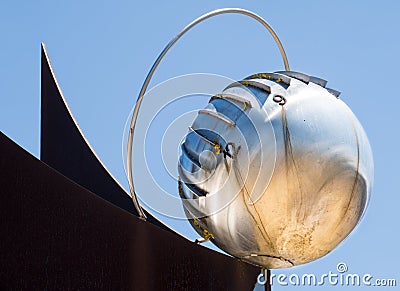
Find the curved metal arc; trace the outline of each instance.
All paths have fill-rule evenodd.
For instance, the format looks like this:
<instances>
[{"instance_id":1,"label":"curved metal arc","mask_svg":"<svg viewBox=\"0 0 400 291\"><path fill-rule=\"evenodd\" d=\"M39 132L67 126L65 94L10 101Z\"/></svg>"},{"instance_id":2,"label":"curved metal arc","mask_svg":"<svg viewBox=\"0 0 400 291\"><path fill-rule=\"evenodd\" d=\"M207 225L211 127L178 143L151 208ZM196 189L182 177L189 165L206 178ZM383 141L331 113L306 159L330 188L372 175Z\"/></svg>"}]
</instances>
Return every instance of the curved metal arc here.
<instances>
[{"instance_id":1,"label":"curved metal arc","mask_svg":"<svg viewBox=\"0 0 400 291\"><path fill-rule=\"evenodd\" d=\"M263 18L252 12L244 9L236 8L225 8L223 9L218 9L205 14L196 19L189 24L168 43L159 55L150 70L143 84L140 92L133 112L127 146L127 164L128 180L133 202L136 209L141 219L145 220L146 216L143 211L137 198L133 181L132 164L132 151L133 141L136 123L139 111L142 101L152 77L164 57L167 53L182 36L192 28L203 21L209 18L222 14L234 13L248 16L256 20L264 26L271 34L279 48L285 67L285 71L290 71L288 60L282 44L277 35L267 22Z\"/></svg>"}]
</instances>

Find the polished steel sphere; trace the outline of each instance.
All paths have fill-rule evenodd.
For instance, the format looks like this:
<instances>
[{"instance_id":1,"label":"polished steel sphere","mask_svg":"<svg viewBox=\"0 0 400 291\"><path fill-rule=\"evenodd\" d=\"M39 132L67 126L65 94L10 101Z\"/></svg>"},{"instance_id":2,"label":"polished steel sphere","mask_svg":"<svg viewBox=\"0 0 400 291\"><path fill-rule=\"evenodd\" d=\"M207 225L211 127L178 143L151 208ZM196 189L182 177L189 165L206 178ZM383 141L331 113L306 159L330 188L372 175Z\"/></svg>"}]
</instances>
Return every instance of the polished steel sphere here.
<instances>
[{"instance_id":1,"label":"polished steel sphere","mask_svg":"<svg viewBox=\"0 0 400 291\"><path fill-rule=\"evenodd\" d=\"M256 74L228 86L222 93L212 97L205 109L200 110L181 146L181 153L178 168L180 177L179 190L187 217L196 231L205 238L209 239L224 251L247 262L267 268L278 268L289 267L310 262L327 254L349 235L361 218L367 204L373 178L373 159L368 139L362 127L350 109L338 98L339 92L326 88L326 80L290 71L281 72Z\"/></svg>"}]
</instances>

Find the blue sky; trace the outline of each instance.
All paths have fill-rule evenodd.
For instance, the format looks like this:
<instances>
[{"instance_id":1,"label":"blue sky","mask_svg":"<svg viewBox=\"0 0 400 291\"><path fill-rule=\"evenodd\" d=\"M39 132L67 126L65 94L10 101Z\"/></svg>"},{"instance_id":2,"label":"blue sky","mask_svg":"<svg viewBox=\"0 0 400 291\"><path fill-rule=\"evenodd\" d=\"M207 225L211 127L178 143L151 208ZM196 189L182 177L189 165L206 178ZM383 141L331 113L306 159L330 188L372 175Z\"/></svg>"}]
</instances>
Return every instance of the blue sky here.
<instances>
[{"instance_id":1,"label":"blue sky","mask_svg":"<svg viewBox=\"0 0 400 291\"><path fill-rule=\"evenodd\" d=\"M400 285L398 266L400 238L398 222L400 218L398 180L399 153L398 149L399 101L397 93L400 41L398 30L400 5L398 1L219 1L64 1L1 1L0 6L0 130L34 155L39 157L40 123L40 43L45 41L57 77L72 111L81 128L95 150L110 170L123 185L127 186L121 154L122 136L126 119L135 102L142 83L153 61L165 45L178 31L195 18L215 8L238 7L252 10L267 20L278 34L286 50L292 70L304 72L328 80L328 86L342 92L341 99L349 105L366 130L373 150L375 166L375 183L367 212L357 230L335 250L325 257L309 264L275 273L324 273L335 270L338 262L346 262L351 272L360 274L369 273L376 278L396 278ZM224 15L209 20L184 37L171 52L156 73L152 85L178 75L201 72L219 74L238 80L256 72L283 70L283 66L278 50L273 41L255 21L240 15ZM177 224L177 230L190 236L194 233L184 225ZM322 286L318 290L347 289L343 287ZM275 286L273 290L285 290L289 287Z\"/></svg>"}]
</instances>

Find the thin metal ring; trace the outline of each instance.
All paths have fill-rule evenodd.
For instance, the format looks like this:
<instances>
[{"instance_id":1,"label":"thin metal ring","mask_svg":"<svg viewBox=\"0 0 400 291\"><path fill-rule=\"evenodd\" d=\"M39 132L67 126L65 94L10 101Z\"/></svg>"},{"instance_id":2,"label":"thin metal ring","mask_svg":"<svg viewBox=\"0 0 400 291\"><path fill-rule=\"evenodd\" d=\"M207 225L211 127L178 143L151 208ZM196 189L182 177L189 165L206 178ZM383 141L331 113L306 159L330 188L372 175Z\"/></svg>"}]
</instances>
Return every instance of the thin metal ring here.
<instances>
[{"instance_id":1,"label":"thin metal ring","mask_svg":"<svg viewBox=\"0 0 400 291\"><path fill-rule=\"evenodd\" d=\"M139 111L142 101L152 77L160 63L166 54L179 39L187 32L196 25L209 18L222 14L234 13L246 15L256 20L264 26L271 34L279 48L285 67L285 71L290 71L290 69L284 48L277 35L265 20L256 14L250 11L238 8L225 8L223 9L218 9L205 14L196 19L188 25L169 42L158 56L147 75L140 92L133 112L127 146L127 166L128 180L133 202L136 209L141 219L145 220L146 216L143 211L137 198L134 185L132 170L132 148L135 129L136 124Z\"/></svg>"},{"instance_id":2,"label":"thin metal ring","mask_svg":"<svg viewBox=\"0 0 400 291\"><path fill-rule=\"evenodd\" d=\"M282 106L286 104L286 98L280 95L276 95L273 97L273 101L277 103Z\"/></svg>"}]
</instances>

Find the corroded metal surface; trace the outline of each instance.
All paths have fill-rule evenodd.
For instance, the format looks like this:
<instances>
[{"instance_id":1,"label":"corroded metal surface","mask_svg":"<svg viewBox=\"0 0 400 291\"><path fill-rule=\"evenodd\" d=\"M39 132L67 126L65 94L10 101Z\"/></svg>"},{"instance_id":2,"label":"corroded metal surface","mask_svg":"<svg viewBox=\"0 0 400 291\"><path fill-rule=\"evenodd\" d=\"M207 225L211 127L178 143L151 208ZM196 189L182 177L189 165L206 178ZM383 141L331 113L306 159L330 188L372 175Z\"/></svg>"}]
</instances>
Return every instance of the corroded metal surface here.
<instances>
[{"instance_id":1,"label":"corroded metal surface","mask_svg":"<svg viewBox=\"0 0 400 291\"><path fill-rule=\"evenodd\" d=\"M197 245L172 232L166 231L148 222L143 222L137 217L109 203L90 191L72 181L26 152L4 135L0 133L0 203L0 275L0 290L200 290L254 290L259 269L236 259Z\"/></svg>"},{"instance_id":2,"label":"corroded metal surface","mask_svg":"<svg viewBox=\"0 0 400 291\"><path fill-rule=\"evenodd\" d=\"M111 203L133 214L138 215L131 198L128 193L118 182L108 170L98 157L84 136L73 116L64 97L61 89L58 84L56 77L51 65L49 57L43 43L42 47L41 70L41 133L40 156L41 160L70 179ZM160 221L144 210L150 223L154 224L166 230L172 231Z\"/></svg>"}]
</instances>

